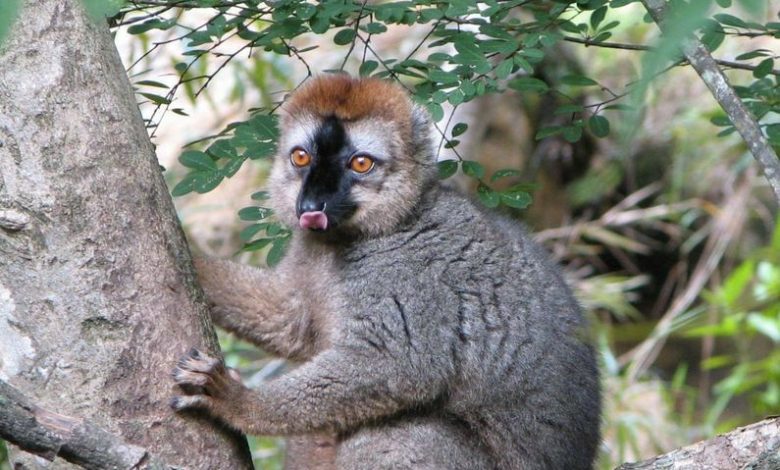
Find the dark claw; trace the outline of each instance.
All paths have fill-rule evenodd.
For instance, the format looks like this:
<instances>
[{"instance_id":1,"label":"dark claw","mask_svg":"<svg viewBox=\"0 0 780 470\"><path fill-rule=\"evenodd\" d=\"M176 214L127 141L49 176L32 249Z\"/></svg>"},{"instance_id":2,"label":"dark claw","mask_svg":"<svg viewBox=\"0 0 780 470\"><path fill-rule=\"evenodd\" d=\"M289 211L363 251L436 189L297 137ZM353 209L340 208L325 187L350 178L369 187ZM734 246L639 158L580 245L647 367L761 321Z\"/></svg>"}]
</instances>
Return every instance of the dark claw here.
<instances>
[{"instance_id":1,"label":"dark claw","mask_svg":"<svg viewBox=\"0 0 780 470\"><path fill-rule=\"evenodd\" d=\"M172 397L169 402L170 407L173 409L177 411L179 410L181 405L181 401L179 397Z\"/></svg>"}]
</instances>

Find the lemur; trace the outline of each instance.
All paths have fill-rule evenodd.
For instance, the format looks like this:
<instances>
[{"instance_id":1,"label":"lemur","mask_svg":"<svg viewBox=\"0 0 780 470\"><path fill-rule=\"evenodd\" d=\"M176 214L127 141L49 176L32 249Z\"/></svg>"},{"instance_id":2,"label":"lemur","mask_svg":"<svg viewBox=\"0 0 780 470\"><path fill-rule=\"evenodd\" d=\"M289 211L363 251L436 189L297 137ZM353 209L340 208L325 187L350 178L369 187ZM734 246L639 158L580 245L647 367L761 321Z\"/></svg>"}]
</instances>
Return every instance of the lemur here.
<instances>
[{"instance_id":1,"label":"lemur","mask_svg":"<svg viewBox=\"0 0 780 470\"><path fill-rule=\"evenodd\" d=\"M257 269L218 259L196 259L196 268L216 324L275 354L301 363L297 368L250 391L217 360L195 350L181 359L173 374L183 393L172 400L174 410L201 409L246 434L331 437L330 461L298 464L298 468L383 469L592 469L600 439L600 391L598 367L582 312L559 271L517 223L489 211L438 182L430 121L425 109L413 103L401 86L377 79L328 74L310 80L289 97L282 109L281 135L268 186L274 214L295 230L286 256L275 269Z\"/></svg>"}]
</instances>

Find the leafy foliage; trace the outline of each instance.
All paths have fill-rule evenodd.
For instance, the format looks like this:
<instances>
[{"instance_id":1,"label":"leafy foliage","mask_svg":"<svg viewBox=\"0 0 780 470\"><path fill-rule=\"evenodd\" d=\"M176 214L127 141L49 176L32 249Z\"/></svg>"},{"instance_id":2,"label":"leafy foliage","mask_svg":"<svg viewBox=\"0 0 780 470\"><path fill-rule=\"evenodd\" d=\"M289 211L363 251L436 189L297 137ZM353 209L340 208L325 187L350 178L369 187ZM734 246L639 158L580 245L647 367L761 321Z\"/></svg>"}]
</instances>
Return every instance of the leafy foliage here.
<instances>
[{"instance_id":1,"label":"leafy foliage","mask_svg":"<svg viewBox=\"0 0 780 470\"><path fill-rule=\"evenodd\" d=\"M10 465L7 464L8 458L8 454L5 441L0 438L0 470L10 470Z\"/></svg>"},{"instance_id":2,"label":"leafy foliage","mask_svg":"<svg viewBox=\"0 0 780 470\"><path fill-rule=\"evenodd\" d=\"M536 75L536 68L558 42L567 41L606 47L631 47L606 42L621 25L619 9L636 2L596 0L564 1L491 1L461 0L449 2L443 7L429 0L401 1L372 4L342 0L329 0L314 4L301 0L281 0L272 6L251 0L239 1L204 0L187 2L130 2L125 11L158 8L204 9L214 12L206 23L177 37L188 47L176 67L180 80L165 96L147 90L140 95L163 107L169 107L178 85L197 86L196 97L233 56L243 52L258 49L304 61L303 54L314 51L318 46L298 50L291 42L302 35L334 32L333 43L346 48L344 64L356 47L364 47L359 74L400 80L437 121L444 120L444 102L456 107L486 94L515 90L524 94L554 93L564 98L555 113L568 116L567 122L542 128L536 133L537 140L560 135L569 142L577 142L586 133L599 139L611 135L610 120L627 110L633 117L651 80L671 65L681 64L677 47L684 36L694 29L714 51L729 34L780 36L780 23L756 23L722 12L707 16L711 3L674 1L670 3L669 30L657 47L645 54L645 69L640 80L628 86L627 91L615 92L583 73L569 73L553 84ZM775 145L780 139L780 127L772 123L779 110L778 85L770 51L754 50L736 57L740 61L761 60L757 66L749 66L756 78L754 84L738 89L755 114L765 120L764 130ZM386 33L391 25L426 25L430 31L406 58L381 58L371 46L372 37ZM200 168L187 176L174 191L178 196L191 190L202 192L210 190L244 161L235 158L226 169ZM487 205L525 206L530 196L516 196L517 190L500 196L466 161L460 167L466 175L478 180L478 196ZM177 18L152 14L130 25L127 32L140 35L152 30L167 30L177 26ZM446 137L448 121L440 131L446 147L455 150L460 142L455 138L466 130L463 123L454 123L450 138ZM577 96L585 88L598 88L605 97L599 102L583 105ZM212 73L195 73L209 55L226 58ZM227 40L241 44L229 53L216 51ZM630 106L614 106L614 102L633 94ZM443 165L442 177L454 174L452 163ZM726 134L734 129L721 119L716 123L726 126ZM732 2L719 1L718 6L728 8ZM137 82L147 88L158 84ZM740 2L755 9L755 3Z\"/></svg>"},{"instance_id":3,"label":"leafy foliage","mask_svg":"<svg viewBox=\"0 0 780 470\"><path fill-rule=\"evenodd\" d=\"M705 295L709 306L718 314L716 322L690 329L688 334L697 337L709 336L733 343L736 351L732 354L723 354L708 358L703 365L706 369L727 371L726 375L714 388L716 403L707 416L709 426L714 426L727 406L736 396L743 395L747 397L757 415L775 414L780 407L780 224L777 224L772 245L759 249L743 262L713 291ZM761 349L769 352L764 354L756 352Z\"/></svg>"},{"instance_id":4,"label":"leafy foliage","mask_svg":"<svg viewBox=\"0 0 780 470\"><path fill-rule=\"evenodd\" d=\"M0 3L0 46L2 45L12 25L19 13L21 5L21 0L6 0Z\"/></svg>"}]
</instances>

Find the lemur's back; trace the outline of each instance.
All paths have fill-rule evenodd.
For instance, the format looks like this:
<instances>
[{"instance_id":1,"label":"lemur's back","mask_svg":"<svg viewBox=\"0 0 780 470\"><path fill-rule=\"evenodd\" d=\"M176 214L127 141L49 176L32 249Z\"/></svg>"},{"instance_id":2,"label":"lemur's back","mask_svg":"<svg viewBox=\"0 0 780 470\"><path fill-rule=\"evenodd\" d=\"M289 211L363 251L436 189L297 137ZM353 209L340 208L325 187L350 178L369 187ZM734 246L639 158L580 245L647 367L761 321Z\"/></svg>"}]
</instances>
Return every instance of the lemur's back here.
<instances>
[{"instance_id":1,"label":"lemur's back","mask_svg":"<svg viewBox=\"0 0 780 470\"><path fill-rule=\"evenodd\" d=\"M407 357L410 381L416 380L415 374L435 374L443 384L440 396L434 397L430 412L447 414L482 442L500 468L590 468L598 445L600 404L597 367L582 314L567 286L542 249L530 241L520 226L479 210L468 200L448 190L433 190L423 201L420 215L394 234L358 244L345 254L345 287L364 308L354 308L345 330L369 349L376 349L395 357Z\"/></svg>"}]
</instances>

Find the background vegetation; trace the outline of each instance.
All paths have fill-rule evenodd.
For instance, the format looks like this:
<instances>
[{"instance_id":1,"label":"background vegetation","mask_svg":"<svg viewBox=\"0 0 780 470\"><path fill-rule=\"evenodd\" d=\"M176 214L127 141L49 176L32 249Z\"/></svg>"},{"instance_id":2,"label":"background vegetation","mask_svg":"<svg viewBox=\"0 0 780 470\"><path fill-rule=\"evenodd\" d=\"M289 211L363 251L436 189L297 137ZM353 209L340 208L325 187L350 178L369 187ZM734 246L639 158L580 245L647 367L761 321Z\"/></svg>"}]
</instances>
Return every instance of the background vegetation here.
<instances>
[{"instance_id":1,"label":"background vegetation","mask_svg":"<svg viewBox=\"0 0 780 470\"><path fill-rule=\"evenodd\" d=\"M472 0L367 2L339 0L311 3L304 1L152 0L144 1L88 2L96 14L109 17L145 118L195 250L272 266L282 257L289 234L263 205L262 187L276 138L275 112L285 95L314 74L339 71L400 81L436 120L441 176L490 206L526 221L560 262L595 322L595 338L602 355L607 404L601 468L653 455L780 412L780 226L777 222L777 203L744 142L677 49L687 34L696 34L715 56L774 148L780 148L780 70L775 69L780 34L779 5L758 0L669 1L665 36L637 1ZM228 360L255 384L282 371L285 365L228 336L222 337ZM257 468L280 468L280 440L251 437Z\"/></svg>"}]
</instances>

